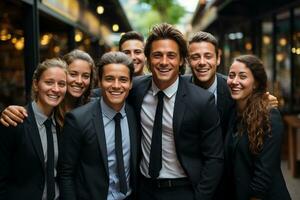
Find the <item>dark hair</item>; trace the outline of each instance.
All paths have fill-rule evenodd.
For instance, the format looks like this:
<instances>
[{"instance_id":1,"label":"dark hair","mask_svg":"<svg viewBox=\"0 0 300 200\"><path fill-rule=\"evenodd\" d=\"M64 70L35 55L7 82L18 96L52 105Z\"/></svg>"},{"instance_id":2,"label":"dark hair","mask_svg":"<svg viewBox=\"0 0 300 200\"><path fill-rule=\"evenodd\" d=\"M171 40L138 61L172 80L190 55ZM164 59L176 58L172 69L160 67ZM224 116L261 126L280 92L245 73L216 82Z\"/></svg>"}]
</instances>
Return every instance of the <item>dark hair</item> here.
<instances>
[{"instance_id":1,"label":"dark hair","mask_svg":"<svg viewBox=\"0 0 300 200\"><path fill-rule=\"evenodd\" d=\"M257 57L253 55L242 55L235 58L234 60L245 64L248 69L250 69L255 81L254 89L251 95L247 101L247 105L245 109L242 114L241 124L246 126L249 141L249 145L250 151L254 154L258 154L262 148L264 140L265 135L271 135L271 131L269 115L268 102L268 96L266 95L267 85L267 76L264 67L263 62ZM242 134L244 130L238 130L239 134Z\"/></svg>"},{"instance_id":2,"label":"dark hair","mask_svg":"<svg viewBox=\"0 0 300 200\"><path fill-rule=\"evenodd\" d=\"M32 80L38 82L40 79L42 75L47 69L55 67L58 67L62 69L67 73L67 63L62 60L58 58L54 58L50 59L47 59L38 65L33 74ZM31 94L31 98L34 100L36 100L37 99L38 91L35 91L33 87L34 87L34 84L32 84Z\"/></svg>"},{"instance_id":3,"label":"dark hair","mask_svg":"<svg viewBox=\"0 0 300 200\"><path fill-rule=\"evenodd\" d=\"M119 51L122 51L122 48L121 47L123 43L129 40L137 40L142 42L143 43L144 43L144 39L143 35L138 32L134 31L131 31L127 32L121 36L119 43Z\"/></svg>"},{"instance_id":4,"label":"dark hair","mask_svg":"<svg viewBox=\"0 0 300 200\"><path fill-rule=\"evenodd\" d=\"M183 62L184 63L180 66L180 70L181 74L183 74L185 70L185 65L188 52L187 49L187 45L183 35L180 31L171 25L166 23L162 23L154 26L153 27L150 33L148 38L147 38L144 50L145 55L148 60L150 60L151 46L154 41L165 39L169 39L175 41L177 44L179 48L180 56Z\"/></svg>"},{"instance_id":5,"label":"dark hair","mask_svg":"<svg viewBox=\"0 0 300 200\"><path fill-rule=\"evenodd\" d=\"M200 32L196 32L189 41L189 45L193 43L207 42L212 44L215 48L215 51L217 57L219 53L218 51L219 47L217 39L210 33L202 31L198 31Z\"/></svg>"},{"instance_id":6,"label":"dark hair","mask_svg":"<svg viewBox=\"0 0 300 200\"><path fill-rule=\"evenodd\" d=\"M72 51L63 56L63 58L69 66L75 60L81 60L85 61L90 65L91 71L90 80L90 84L86 91L84 93L80 98L79 103L79 105L82 105L88 102L89 101L90 93L95 81L95 74L96 74L95 70L95 66L94 61L91 56L87 53L81 50L76 49Z\"/></svg>"},{"instance_id":7,"label":"dark hair","mask_svg":"<svg viewBox=\"0 0 300 200\"><path fill-rule=\"evenodd\" d=\"M98 70L99 80L101 80L102 79L103 71L104 66L110 64L122 64L128 67L129 70L130 80L132 80L134 69L134 67L132 59L122 52L107 52L109 53L105 53L101 58L98 65L97 64Z\"/></svg>"}]
</instances>

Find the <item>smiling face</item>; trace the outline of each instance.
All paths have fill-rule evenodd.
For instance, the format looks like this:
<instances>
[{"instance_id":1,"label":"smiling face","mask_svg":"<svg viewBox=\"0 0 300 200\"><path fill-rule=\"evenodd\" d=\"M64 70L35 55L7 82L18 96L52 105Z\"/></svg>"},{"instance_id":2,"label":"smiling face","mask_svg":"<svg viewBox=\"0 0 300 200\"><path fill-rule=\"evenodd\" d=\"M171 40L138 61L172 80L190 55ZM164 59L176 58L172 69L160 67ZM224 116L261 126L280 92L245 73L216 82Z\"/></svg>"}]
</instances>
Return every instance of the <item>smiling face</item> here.
<instances>
[{"instance_id":1,"label":"smiling face","mask_svg":"<svg viewBox=\"0 0 300 200\"><path fill-rule=\"evenodd\" d=\"M152 73L153 77L153 81L154 81L158 88L162 90L172 85L176 80L178 76L179 72L179 68L183 63L183 62L180 57L179 47L177 43L173 40L167 39L160 39L162 40L157 40L152 42L151 46L150 59L150 69Z\"/></svg>"},{"instance_id":2,"label":"smiling face","mask_svg":"<svg viewBox=\"0 0 300 200\"><path fill-rule=\"evenodd\" d=\"M189 54L189 63L193 73L195 79L198 79L194 82L202 87L207 88L209 88L213 83L215 79L215 78L217 67L220 63L220 57L216 54L216 50L215 46L211 43L209 42L204 41L200 42L194 42L190 44L188 48Z\"/></svg>"},{"instance_id":3,"label":"smiling face","mask_svg":"<svg viewBox=\"0 0 300 200\"><path fill-rule=\"evenodd\" d=\"M128 67L126 65L122 64L117 64L111 63L113 64L108 64L104 66L103 67L103 73L101 78L99 84L102 90L102 95L103 99L106 104L117 112L119 112L122 107L123 106L130 89L132 88L132 82L130 78L130 71Z\"/></svg>"},{"instance_id":4,"label":"smiling face","mask_svg":"<svg viewBox=\"0 0 300 200\"><path fill-rule=\"evenodd\" d=\"M134 75L136 76L141 75L143 74L143 70L145 63L146 57L145 59L144 50L144 45L142 41L136 40L126 40L121 46L121 51L133 59L134 67Z\"/></svg>"},{"instance_id":5,"label":"smiling face","mask_svg":"<svg viewBox=\"0 0 300 200\"><path fill-rule=\"evenodd\" d=\"M245 103L252 93L255 88L255 80L253 75L251 71L244 63L236 61L234 61L230 68L230 69L227 81L227 85L229 86L231 93L232 98L238 102L236 103Z\"/></svg>"},{"instance_id":6,"label":"smiling face","mask_svg":"<svg viewBox=\"0 0 300 200\"><path fill-rule=\"evenodd\" d=\"M70 65L69 63L68 70L67 82L68 86L67 89L69 94L74 97L77 98L81 97L88 88L90 86L91 78L91 68L90 64L86 61L79 59L75 59Z\"/></svg>"},{"instance_id":7,"label":"smiling face","mask_svg":"<svg viewBox=\"0 0 300 200\"><path fill-rule=\"evenodd\" d=\"M36 101L39 108L47 115L51 113L52 109L58 105L63 99L67 89L66 84L66 73L62 68L58 67L53 67L46 69L41 75L39 80L33 82L33 88L37 94L37 96Z\"/></svg>"}]
</instances>

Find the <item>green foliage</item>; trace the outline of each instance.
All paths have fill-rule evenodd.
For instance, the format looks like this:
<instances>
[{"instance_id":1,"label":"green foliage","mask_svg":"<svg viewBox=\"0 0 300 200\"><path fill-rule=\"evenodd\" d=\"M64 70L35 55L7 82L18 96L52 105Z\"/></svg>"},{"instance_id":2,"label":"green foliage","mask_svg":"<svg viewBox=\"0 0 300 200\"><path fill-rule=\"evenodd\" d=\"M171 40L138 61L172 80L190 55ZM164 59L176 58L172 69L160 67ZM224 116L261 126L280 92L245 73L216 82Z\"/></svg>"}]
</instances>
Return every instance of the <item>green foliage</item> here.
<instances>
[{"instance_id":1,"label":"green foliage","mask_svg":"<svg viewBox=\"0 0 300 200\"><path fill-rule=\"evenodd\" d=\"M140 4L145 3L151 6L152 10L158 12L159 15L161 20L160 22L167 22L173 24L177 23L182 16L184 16L185 12L185 10L181 5L177 4L176 0L139 0L139 2Z\"/></svg>"}]
</instances>

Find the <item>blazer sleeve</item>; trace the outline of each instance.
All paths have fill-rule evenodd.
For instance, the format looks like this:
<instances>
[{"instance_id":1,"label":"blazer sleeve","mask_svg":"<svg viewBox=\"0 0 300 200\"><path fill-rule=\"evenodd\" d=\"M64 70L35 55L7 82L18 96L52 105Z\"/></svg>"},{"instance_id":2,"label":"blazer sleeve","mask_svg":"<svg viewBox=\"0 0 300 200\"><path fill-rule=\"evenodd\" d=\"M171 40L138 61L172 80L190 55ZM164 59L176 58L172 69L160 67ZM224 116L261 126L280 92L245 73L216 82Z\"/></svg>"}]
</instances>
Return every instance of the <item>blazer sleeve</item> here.
<instances>
[{"instance_id":1,"label":"blazer sleeve","mask_svg":"<svg viewBox=\"0 0 300 200\"><path fill-rule=\"evenodd\" d=\"M10 171L12 163L13 153L16 149L16 136L20 126L20 125L16 127L9 126L11 127L5 127L4 125L0 124L0 200L8 199L7 196L7 186L9 177L11 172Z\"/></svg>"},{"instance_id":2,"label":"blazer sleeve","mask_svg":"<svg viewBox=\"0 0 300 200\"><path fill-rule=\"evenodd\" d=\"M277 109L272 109L270 113L271 131L271 136L267 135L266 134L262 150L259 154L254 157L254 171L252 179L249 186L250 188L250 193L251 197L255 197L261 199L263 199L267 193L276 169L276 168L280 167L280 160L281 148L283 136L283 125L280 113Z\"/></svg>"},{"instance_id":3,"label":"blazer sleeve","mask_svg":"<svg viewBox=\"0 0 300 200\"><path fill-rule=\"evenodd\" d=\"M62 133L61 152L59 159L58 175L59 177L60 199L65 200L77 200L76 193L75 178L78 165L79 165L79 160L81 145L81 132L77 121L72 113L67 113L65 118L65 122Z\"/></svg>"},{"instance_id":4,"label":"blazer sleeve","mask_svg":"<svg viewBox=\"0 0 300 200\"><path fill-rule=\"evenodd\" d=\"M201 133L202 131L201 141L200 146L201 144L201 150L202 158L203 162L201 170L201 177L199 182L197 186L198 194L197 199L211 199L214 193L221 178L223 172L224 160L224 150L220 122L219 116L216 108L213 94L210 99L207 103L205 107L206 108L206 112L201 119L202 128Z\"/></svg>"}]
</instances>

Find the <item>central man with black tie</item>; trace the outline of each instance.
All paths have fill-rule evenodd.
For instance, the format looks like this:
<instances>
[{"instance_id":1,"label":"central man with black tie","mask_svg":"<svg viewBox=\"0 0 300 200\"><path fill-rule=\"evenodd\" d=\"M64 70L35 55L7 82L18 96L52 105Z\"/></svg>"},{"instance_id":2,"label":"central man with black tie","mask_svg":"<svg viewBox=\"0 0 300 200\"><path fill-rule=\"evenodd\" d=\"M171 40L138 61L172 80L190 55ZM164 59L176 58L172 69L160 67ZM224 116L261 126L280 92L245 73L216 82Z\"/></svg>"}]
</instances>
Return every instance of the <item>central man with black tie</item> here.
<instances>
[{"instance_id":1,"label":"central man with black tie","mask_svg":"<svg viewBox=\"0 0 300 200\"><path fill-rule=\"evenodd\" d=\"M63 133L61 156L59 160L59 170L60 196L62 200L113 200L134 199L136 190L137 162L137 125L133 109L124 102L132 86L132 78L134 69L132 60L126 55L120 52L111 52L103 55L98 66L99 68L99 85L102 90L102 97L72 111L66 115Z\"/></svg>"},{"instance_id":2,"label":"central man with black tie","mask_svg":"<svg viewBox=\"0 0 300 200\"><path fill-rule=\"evenodd\" d=\"M211 200L222 175L223 163L223 147L219 116L215 104L214 95L182 78L179 74L184 65L187 54L187 49L186 42L183 37L182 33L170 25L165 23L154 26L146 42L144 50L152 76L146 76L136 77L128 100L134 107L136 112L137 118L140 123L142 132L141 141L141 153L139 195L139 200Z\"/></svg>"}]
</instances>

